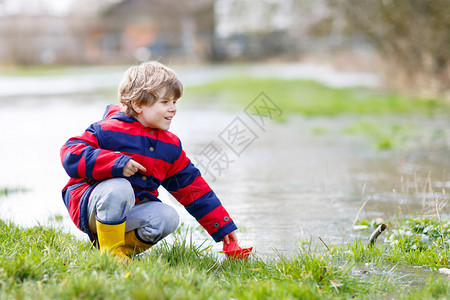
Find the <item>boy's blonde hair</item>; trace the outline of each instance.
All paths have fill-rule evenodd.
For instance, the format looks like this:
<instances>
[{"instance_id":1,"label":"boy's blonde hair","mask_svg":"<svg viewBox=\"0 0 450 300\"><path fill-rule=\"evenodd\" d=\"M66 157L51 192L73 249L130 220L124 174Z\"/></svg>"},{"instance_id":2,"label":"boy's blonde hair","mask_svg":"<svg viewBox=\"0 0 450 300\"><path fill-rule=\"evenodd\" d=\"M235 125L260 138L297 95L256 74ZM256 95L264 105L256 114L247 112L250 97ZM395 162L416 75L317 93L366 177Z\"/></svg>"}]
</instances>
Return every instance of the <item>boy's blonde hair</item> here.
<instances>
[{"instance_id":1,"label":"boy's blonde hair","mask_svg":"<svg viewBox=\"0 0 450 300\"><path fill-rule=\"evenodd\" d=\"M177 99L181 97L183 93L183 86L175 72L166 66L156 61L149 61L137 66L130 67L125 73L119 86L118 93L119 101L126 109L125 113L130 116L136 117L136 113L132 106L132 100L136 106L153 105L159 97L170 99ZM159 94L165 90L163 95Z\"/></svg>"}]
</instances>

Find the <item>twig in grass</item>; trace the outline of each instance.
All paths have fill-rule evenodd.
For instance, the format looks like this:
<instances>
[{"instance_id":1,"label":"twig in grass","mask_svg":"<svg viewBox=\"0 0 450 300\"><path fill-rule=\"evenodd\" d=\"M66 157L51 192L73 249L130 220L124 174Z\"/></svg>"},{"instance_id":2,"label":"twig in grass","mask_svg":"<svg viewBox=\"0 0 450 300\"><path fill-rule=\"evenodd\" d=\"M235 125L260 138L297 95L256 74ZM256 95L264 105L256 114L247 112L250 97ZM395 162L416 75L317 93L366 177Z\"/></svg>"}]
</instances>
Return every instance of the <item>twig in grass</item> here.
<instances>
[{"instance_id":1,"label":"twig in grass","mask_svg":"<svg viewBox=\"0 0 450 300\"><path fill-rule=\"evenodd\" d=\"M319 235L318 237L319 239L327 249L329 251L330 251L329 247L327 245Z\"/></svg>"},{"instance_id":2,"label":"twig in grass","mask_svg":"<svg viewBox=\"0 0 450 300\"><path fill-rule=\"evenodd\" d=\"M387 227L387 225L386 224L382 224L377 227L377 228L371 235L369 239L368 245L374 245L374 244L376 240L384 231Z\"/></svg>"}]
</instances>

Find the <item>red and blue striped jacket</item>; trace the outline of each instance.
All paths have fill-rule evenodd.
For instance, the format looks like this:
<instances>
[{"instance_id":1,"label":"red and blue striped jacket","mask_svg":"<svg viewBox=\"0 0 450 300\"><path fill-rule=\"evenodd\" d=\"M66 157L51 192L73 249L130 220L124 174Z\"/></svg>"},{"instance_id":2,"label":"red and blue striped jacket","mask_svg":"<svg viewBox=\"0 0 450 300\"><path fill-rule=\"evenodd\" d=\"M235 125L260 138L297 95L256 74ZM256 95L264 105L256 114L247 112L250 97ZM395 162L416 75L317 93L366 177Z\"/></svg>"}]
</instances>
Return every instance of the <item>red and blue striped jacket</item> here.
<instances>
[{"instance_id":1,"label":"red and blue striped jacket","mask_svg":"<svg viewBox=\"0 0 450 300\"><path fill-rule=\"evenodd\" d=\"M157 188L161 185L173 195L213 238L217 242L221 241L224 236L238 229L218 198L186 155L182 148L180 140L172 133L159 129L151 129L144 126L134 118L122 113L118 105L109 105L106 111L103 120L90 125L82 135L70 138L61 149L61 159L64 169L71 178L62 191L63 200L73 222L92 239L88 224L87 206L90 193L96 185L103 180L115 177L121 177L126 179L131 183L134 190L137 204L145 198L159 202ZM130 158L144 166L148 170L144 173L137 173L130 177L123 177L123 168Z\"/></svg>"}]
</instances>

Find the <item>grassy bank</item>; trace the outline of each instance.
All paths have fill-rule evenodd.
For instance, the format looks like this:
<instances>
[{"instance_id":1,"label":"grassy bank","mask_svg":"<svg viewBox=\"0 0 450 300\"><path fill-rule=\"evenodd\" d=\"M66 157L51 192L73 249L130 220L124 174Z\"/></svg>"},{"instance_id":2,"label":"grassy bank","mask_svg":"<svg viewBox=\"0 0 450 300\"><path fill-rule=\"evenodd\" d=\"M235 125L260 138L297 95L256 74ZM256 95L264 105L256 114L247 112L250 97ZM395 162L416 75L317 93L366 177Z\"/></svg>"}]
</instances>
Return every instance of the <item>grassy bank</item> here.
<instances>
[{"instance_id":1,"label":"grassy bank","mask_svg":"<svg viewBox=\"0 0 450 300\"><path fill-rule=\"evenodd\" d=\"M419 114L431 115L450 111L450 105L443 100L435 99L428 99L397 94L377 91L362 87L340 88L334 88L326 86L317 82L305 80L288 80L273 78L266 79L246 78L230 78L199 86L187 88L186 97L191 97L198 101L227 103L233 105L245 106L255 99L262 91L287 114L301 114L309 116L335 116L341 114Z\"/></svg>"},{"instance_id":2,"label":"grassy bank","mask_svg":"<svg viewBox=\"0 0 450 300\"><path fill-rule=\"evenodd\" d=\"M437 272L438 268L448 266L448 251L438 237L443 237L446 242L449 236L442 236L442 224L430 221L409 220L413 223L401 222L387 235L390 242L367 248L361 241L346 245L327 245L327 247L313 248L311 243L304 243L292 257L279 257L264 260L255 256L246 261L222 260L222 254L214 253L207 247L187 244L185 235L178 233L174 244L162 243L134 260L129 265L121 266L111 257L101 255L87 243L57 229L39 226L26 229L0 221L0 299L296 299L343 299L354 298L361 299L387 296L406 299L423 298L443 298L450 294L450 286L447 279ZM412 266L418 266L427 273L424 278L415 276L406 280L404 274L395 270L408 267L411 272L415 272ZM420 239L427 247L408 247L416 234L423 236L426 227L430 234L429 240ZM407 227L412 234L401 235ZM439 234L434 238L433 229L437 229Z\"/></svg>"},{"instance_id":3,"label":"grassy bank","mask_svg":"<svg viewBox=\"0 0 450 300\"><path fill-rule=\"evenodd\" d=\"M288 80L273 78L264 79L248 78L230 78L199 86L187 88L185 96L187 103L215 104L227 109L235 111L242 110L253 102L262 92L270 98L283 112L282 117L274 117L278 114L273 112L273 117L279 121L287 120L291 115L301 115L309 117L335 117L344 116L353 121L344 128L315 128L312 133L322 135L331 134L356 135L369 139L374 148L381 150L387 150L404 147L407 143L423 140L433 142L440 139L446 139L449 133L446 125L424 130L416 118L427 120L437 116L442 119L450 115L450 103L441 99L428 99L378 91L362 87L332 88L314 81L302 80ZM267 113L262 103L258 102L262 114Z\"/></svg>"},{"instance_id":4,"label":"grassy bank","mask_svg":"<svg viewBox=\"0 0 450 300\"><path fill-rule=\"evenodd\" d=\"M15 188L8 187L4 187L0 186L0 197L3 196L8 196L9 194L16 193L26 192L29 191L25 188L21 187L13 187Z\"/></svg>"},{"instance_id":5,"label":"grassy bank","mask_svg":"<svg viewBox=\"0 0 450 300\"><path fill-rule=\"evenodd\" d=\"M227 107L241 109L253 101L262 91L282 109L285 115L298 114L309 116L334 116L344 114L418 114L423 115L446 114L450 113L450 103L441 99L430 99L403 95L396 93L384 92L362 87L333 88L311 80L298 79L292 80L277 78L257 78L240 76L239 69L235 69L236 76L222 79L201 85L187 87L184 96L189 102L200 103L218 103L223 104ZM22 77L54 76L77 75L123 73L128 66L35 66L31 67L9 66L0 66L0 73L7 76ZM117 87L112 84L112 88L99 88L97 92L109 97L108 102L116 100Z\"/></svg>"}]
</instances>

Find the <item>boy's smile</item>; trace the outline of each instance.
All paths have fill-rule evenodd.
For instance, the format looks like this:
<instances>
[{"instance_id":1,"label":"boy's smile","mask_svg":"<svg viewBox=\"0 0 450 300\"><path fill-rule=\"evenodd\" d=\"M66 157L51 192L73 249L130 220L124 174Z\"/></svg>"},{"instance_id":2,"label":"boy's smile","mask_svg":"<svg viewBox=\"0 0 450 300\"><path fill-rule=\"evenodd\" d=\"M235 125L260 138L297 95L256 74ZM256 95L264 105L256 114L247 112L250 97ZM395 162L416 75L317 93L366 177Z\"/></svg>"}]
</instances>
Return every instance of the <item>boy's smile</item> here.
<instances>
[{"instance_id":1,"label":"boy's smile","mask_svg":"<svg viewBox=\"0 0 450 300\"><path fill-rule=\"evenodd\" d=\"M166 130L170 129L171 122L177 111L176 105L177 99L158 98L154 104L150 105L137 106L133 106L137 114L136 119L143 125L150 128Z\"/></svg>"}]
</instances>

